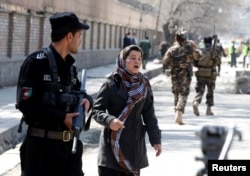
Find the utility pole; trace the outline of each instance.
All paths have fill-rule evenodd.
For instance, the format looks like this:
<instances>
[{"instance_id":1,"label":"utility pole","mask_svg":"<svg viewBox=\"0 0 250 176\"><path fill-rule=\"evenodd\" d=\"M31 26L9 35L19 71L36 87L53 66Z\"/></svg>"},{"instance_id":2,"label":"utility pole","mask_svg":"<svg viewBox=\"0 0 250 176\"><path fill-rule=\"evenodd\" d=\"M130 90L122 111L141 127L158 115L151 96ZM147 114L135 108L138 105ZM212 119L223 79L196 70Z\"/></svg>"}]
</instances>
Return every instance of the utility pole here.
<instances>
[{"instance_id":1,"label":"utility pole","mask_svg":"<svg viewBox=\"0 0 250 176\"><path fill-rule=\"evenodd\" d=\"M154 56L154 48L155 44L154 46L156 40L158 43L158 27L160 16L162 1L163 0L160 0L159 6L158 10L159 8L158 12L156 24L155 31L155 33L153 37L154 37L152 48L151 52L152 56L152 60Z\"/></svg>"},{"instance_id":2,"label":"utility pole","mask_svg":"<svg viewBox=\"0 0 250 176\"><path fill-rule=\"evenodd\" d=\"M158 32L158 27L160 16L161 9L162 1L163 0L160 0L158 13L157 18L155 31L156 39L158 39L158 34L157 36Z\"/></svg>"}]
</instances>

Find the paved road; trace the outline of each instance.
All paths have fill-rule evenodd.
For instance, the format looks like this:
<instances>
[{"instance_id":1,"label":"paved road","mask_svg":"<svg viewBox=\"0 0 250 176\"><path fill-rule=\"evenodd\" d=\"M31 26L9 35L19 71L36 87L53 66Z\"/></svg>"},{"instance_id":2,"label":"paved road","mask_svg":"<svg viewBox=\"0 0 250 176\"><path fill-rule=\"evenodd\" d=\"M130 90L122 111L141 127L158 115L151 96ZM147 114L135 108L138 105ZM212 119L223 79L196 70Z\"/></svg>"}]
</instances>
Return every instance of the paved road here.
<instances>
[{"instance_id":1,"label":"paved road","mask_svg":"<svg viewBox=\"0 0 250 176\"><path fill-rule=\"evenodd\" d=\"M200 107L200 116L198 117L194 116L192 110L192 100L195 94L192 90L186 107L186 111L183 117L186 125L180 126L173 123L174 112L173 108L173 97L170 90L171 84L169 79L164 75L160 75L151 80L155 98L155 107L157 116L159 120L159 124L162 131L162 140L163 152L161 156L155 158L155 151L147 142L148 148L148 153L150 166L142 170L142 176L151 176L152 174L159 176L194 176L199 169L203 167L203 163L195 161L195 156L202 156L200 145L201 143L199 139L195 134L196 131L200 130L203 125L229 125L234 124L242 132L243 140L239 141L235 137L230 151L228 155L228 159L250 159L250 152L249 148L250 144L250 132L249 109L249 95L230 94L226 93L225 89L228 89L228 84L224 83L230 81L230 79L225 79L228 74L228 70L224 70L224 77L218 78L218 89L215 93L215 101L216 105L213 109L215 116L205 116L205 110L204 100ZM96 163L97 153L97 144L98 134L95 141L92 146L86 146L83 156L83 169L86 176L98 176ZM15 168L2 176L15 176L20 174L19 163ZM93 121L91 128L96 131L101 127ZM13 155L17 155L18 151L16 151ZM192 88L194 85L194 80L192 83Z\"/></svg>"}]
</instances>

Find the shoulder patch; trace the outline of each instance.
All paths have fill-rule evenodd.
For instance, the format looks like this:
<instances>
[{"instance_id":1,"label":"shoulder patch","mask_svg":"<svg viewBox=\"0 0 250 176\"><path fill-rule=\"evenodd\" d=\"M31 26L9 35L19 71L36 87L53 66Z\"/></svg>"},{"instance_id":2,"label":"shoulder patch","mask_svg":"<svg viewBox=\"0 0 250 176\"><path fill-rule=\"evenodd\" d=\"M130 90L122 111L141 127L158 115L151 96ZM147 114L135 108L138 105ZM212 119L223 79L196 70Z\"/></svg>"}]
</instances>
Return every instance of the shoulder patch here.
<instances>
[{"instance_id":1,"label":"shoulder patch","mask_svg":"<svg viewBox=\"0 0 250 176\"><path fill-rule=\"evenodd\" d=\"M43 80L46 81L51 81L52 79L51 80L51 75L46 75L46 73L43 77Z\"/></svg>"},{"instance_id":2,"label":"shoulder patch","mask_svg":"<svg viewBox=\"0 0 250 176\"><path fill-rule=\"evenodd\" d=\"M45 52L40 52L36 54L36 59L43 59L47 58L44 53Z\"/></svg>"}]
</instances>

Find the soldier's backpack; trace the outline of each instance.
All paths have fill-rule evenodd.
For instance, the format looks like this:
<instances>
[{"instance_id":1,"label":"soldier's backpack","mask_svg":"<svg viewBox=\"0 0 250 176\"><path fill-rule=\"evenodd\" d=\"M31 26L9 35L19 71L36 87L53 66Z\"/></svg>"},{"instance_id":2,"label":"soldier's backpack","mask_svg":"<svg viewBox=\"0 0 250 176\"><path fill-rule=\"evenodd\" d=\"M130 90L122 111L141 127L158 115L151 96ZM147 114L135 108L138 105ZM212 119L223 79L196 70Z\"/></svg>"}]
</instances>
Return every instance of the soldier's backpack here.
<instances>
[{"instance_id":1,"label":"soldier's backpack","mask_svg":"<svg viewBox=\"0 0 250 176\"><path fill-rule=\"evenodd\" d=\"M213 65L212 54L212 48L203 48L202 50L201 48L202 54L202 59L198 61L198 67L206 67L204 68L211 67Z\"/></svg>"},{"instance_id":2,"label":"soldier's backpack","mask_svg":"<svg viewBox=\"0 0 250 176\"><path fill-rule=\"evenodd\" d=\"M214 75L213 72L213 68L212 70L214 63L213 57L212 55L213 49L211 48L205 48L201 50L202 52L202 60L199 60L196 65L195 63L195 65L198 67L198 71L195 72L196 76L205 77L209 77L214 79L214 76L217 76L216 75L216 74Z\"/></svg>"}]
</instances>

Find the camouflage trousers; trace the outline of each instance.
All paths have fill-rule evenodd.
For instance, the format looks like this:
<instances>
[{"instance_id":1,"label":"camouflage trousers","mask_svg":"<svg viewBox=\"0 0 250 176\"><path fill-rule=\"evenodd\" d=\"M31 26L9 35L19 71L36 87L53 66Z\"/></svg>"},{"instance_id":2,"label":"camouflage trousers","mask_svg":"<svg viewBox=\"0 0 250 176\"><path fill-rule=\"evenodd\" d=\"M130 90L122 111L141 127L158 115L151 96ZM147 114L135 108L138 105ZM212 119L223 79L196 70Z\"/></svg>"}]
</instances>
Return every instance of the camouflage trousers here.
<instances>
[{"instance_id":1,"label":"camouflage trousers","mask_svg":"<svg viewBox=\"0 0 250 176\"><path fill-rule=\"evenodd\" d=\"M206 102L207 105L209 106L213 106L214 104L214 94L215 84L215 80L210 78L203 77L199 77L198 75L197 79L196 86L195 84L196 95L194 99L194 101L196 101L200 104L202 100L203 95L205 91L206 86L207 87Z\"/></svg>"},{"instance_id":2,"label":"camouflage trousers","mask_svg":"<svg viewBox=\"0 0 250 176\"><path fill-rule=\"evenodd\" d=\"M180 77L177 79L176 77L172 77L172 92L174 95L174 101L175 111L182 111L182 113L184 113L186 104L187 103L187 99L190 92L190 88L191 78L187 77L183 76L185 77Z\"/></svg>"}]
</instances>

